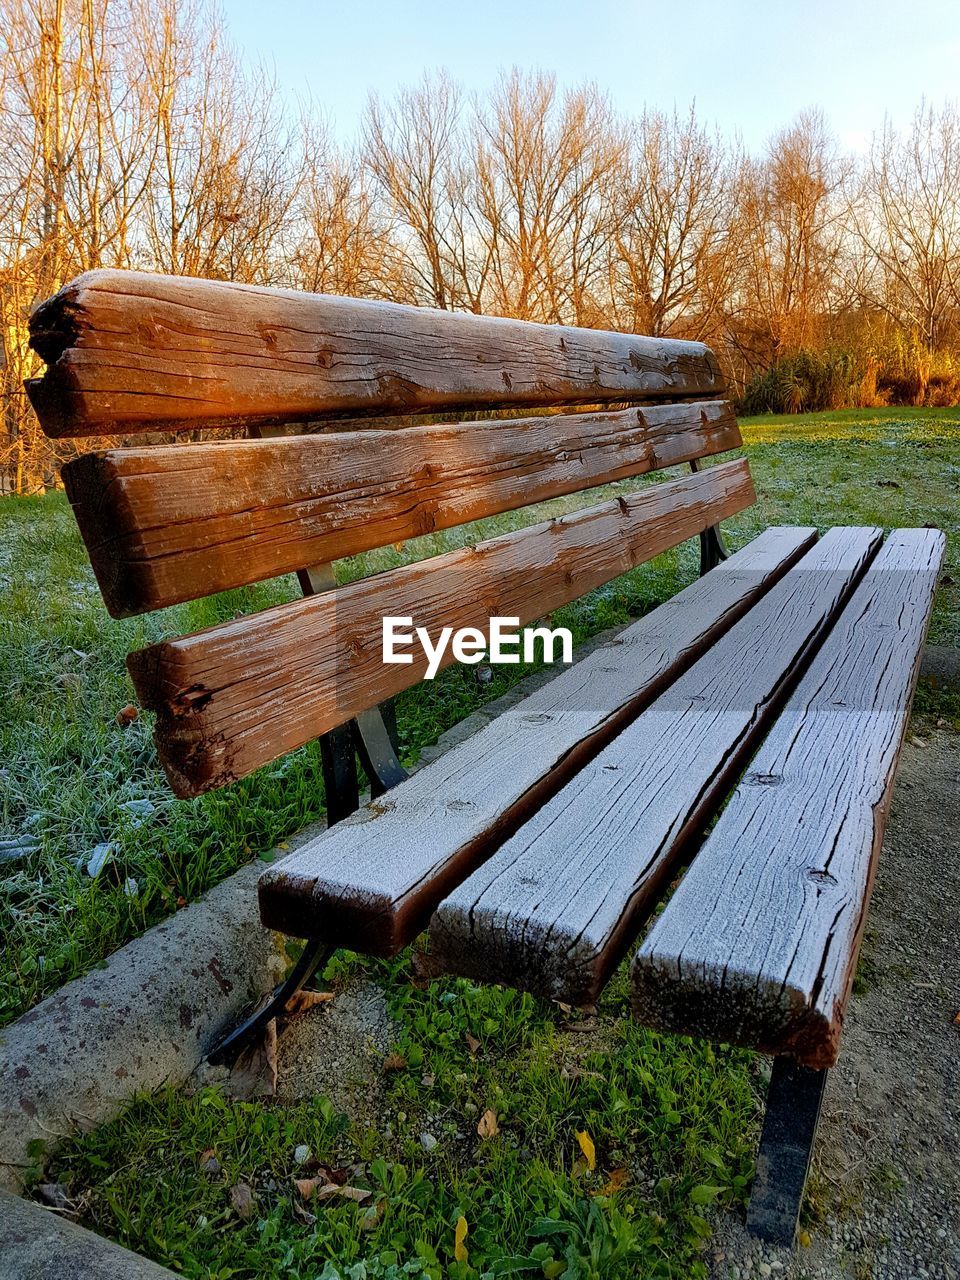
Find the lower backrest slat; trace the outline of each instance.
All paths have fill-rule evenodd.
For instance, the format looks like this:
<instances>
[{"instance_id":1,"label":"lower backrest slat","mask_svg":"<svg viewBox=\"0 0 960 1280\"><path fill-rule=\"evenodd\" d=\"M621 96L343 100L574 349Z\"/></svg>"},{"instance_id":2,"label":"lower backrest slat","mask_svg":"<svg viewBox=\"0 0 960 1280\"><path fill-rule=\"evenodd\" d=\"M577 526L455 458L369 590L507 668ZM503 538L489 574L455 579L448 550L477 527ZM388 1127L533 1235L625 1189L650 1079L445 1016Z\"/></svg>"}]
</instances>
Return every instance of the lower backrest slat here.
<instances>
[{"instance_id":1,"label":"lower backrest slat","mask_svg":"<svg viewBox=\"0 0 960 1280\"><path fill-rule=\"evenodd\" d=\"M743 509L756 500L746 461L735 460L533 527L270 610L131 654L127 662L143 706L157 712L157 745L175 793L189 796L242 776L419 681L426 674L427 658L413 649L409 666L385 664L382 651L383 617L410 617L436 640L442 627L488 629L492 617L518 618L521 624L536 619Z\"/></svg>"},{"instance_id":2,"label":"lower backrest slat","mask_svg":"<svg viewBox=\"0 0 960 1280\"><path fill-rule=\"evenodd\" d=\"M638 951L632 968L635 1012L648 1025L792 1056L813 1069L834 1065L878 855L946 539L940 530L918 529L893 532L838 621L665 910Z\"/></svg>"}]
</instances>

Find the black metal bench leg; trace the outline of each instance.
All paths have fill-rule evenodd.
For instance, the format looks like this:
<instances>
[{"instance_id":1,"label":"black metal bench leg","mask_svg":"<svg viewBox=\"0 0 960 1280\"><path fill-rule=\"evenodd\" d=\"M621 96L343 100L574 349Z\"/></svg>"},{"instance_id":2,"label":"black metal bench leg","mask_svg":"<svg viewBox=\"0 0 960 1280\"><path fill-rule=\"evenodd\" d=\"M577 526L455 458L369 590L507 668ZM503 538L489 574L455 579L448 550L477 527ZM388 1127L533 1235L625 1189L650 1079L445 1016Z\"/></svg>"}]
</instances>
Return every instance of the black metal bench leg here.
<instances>
[{"instance_id":1,"label":"black metal bench leg","mask_svg":"<svg viewBox=\"0 0 960 1280\"><path fill-rule=\"evenodd\" d=\"M282 1013L291 997L307 983L316 971L324 965L334 949L325 944L322 939L315 937L307 940L299 959L287 977L275 987L273 994L265 1004L242 1022L214 1047L207 1057L210 1064L232 1067L246 1047L257 1039L269 1021Z\"/></svg>"},{"instance_id":2,"label":"black metal bench leg","mask_svg":"<svg viewBox=\"0 0 960 1280\"><path fill-rule=\"evenodd\" d=\"M723 540L719 524L715 524L708 527L700 533L700 577L705 575L724 561L729 558L730 553ZM698 460L691 460L690 466L691 472L698 472L702 469Z\"/></svg>"},{"instance_id":3,"label":"black metal bench leg","mask_svg":"<svg viewBox=\"0 0 960 1280\"><path fill-rule=\"evenodd\" d=\"M747 1214L747 1227L750 1233L770 1242L790 1247L793 1243L819 1119L827 1070L815 1070L799 1065L792 1059L781 1056L774 1059L754 1181Z\"/></svg>"}]
</instances>

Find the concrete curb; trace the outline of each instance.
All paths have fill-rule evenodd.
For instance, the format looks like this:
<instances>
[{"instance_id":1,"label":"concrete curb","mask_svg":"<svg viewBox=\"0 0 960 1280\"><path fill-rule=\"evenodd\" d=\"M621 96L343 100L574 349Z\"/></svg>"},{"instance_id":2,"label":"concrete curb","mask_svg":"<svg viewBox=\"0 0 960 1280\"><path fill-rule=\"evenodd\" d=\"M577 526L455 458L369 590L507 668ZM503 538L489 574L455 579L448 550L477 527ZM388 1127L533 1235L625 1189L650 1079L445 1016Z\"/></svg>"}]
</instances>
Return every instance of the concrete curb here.
<instances>
[{"instance_id":1,"label":"concrete curb","mask_svg":"<svg viewBox=\"0 0 960 1280\"><path fill-rule=\"evenodd\" d=\"M77 1225L40 1205L0 1192L0 1280L171 1280L174 1273Z\"/></svg>"},{"instance_id":2,"label":"concrete curb","mask_svg":"<svg viewBox=\"0 0 960 1280\"><path fill-rule=\"evenodd\" d=\"M113 1117L136 1092L184 1082L201 1061L216 1035L275 983L283 968L280 937L259 926L255 885L262 866L258 862L245 867L198 900L115 952L103 966L66 985L0 1033L0 1185L20 1191L23 1173L31 1165L27 1145L39 1139L49 1148L76 1128L90 1129Z\"/></svg>"}]
</instances>

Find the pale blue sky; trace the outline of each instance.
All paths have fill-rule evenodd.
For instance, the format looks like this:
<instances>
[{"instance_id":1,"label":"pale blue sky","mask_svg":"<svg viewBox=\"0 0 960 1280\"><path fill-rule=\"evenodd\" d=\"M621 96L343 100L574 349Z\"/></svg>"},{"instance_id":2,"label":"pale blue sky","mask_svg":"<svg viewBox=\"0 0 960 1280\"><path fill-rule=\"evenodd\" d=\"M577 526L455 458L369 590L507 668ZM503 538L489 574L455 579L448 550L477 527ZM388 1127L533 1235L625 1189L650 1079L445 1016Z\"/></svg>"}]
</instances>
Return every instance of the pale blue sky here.
<instances>
[{"instance_id":1,"label":"pale blue sky","mask_svg":"<svg viewBox=\"0 0 960 1280\"><path fill-rule=\"evenodd\" d=\"M424 70L445 67L469 89L483 89L509 66L554 71L562 85L594 79L623 111L638 113L645 103L668 109L696 100L700 115L731 132L737 129L754 148L806 106L822 106L842 144L859 150L887 111L896 122L905 120L923 94L935 101L957 94L960 69L960 0L672 0L473 0L222 0L232 41L251 59L263 59L290 93L310 97L325 108L343 139L353 135L369 89L385 91L418 80Z\"/></svg>"}]
</instances>

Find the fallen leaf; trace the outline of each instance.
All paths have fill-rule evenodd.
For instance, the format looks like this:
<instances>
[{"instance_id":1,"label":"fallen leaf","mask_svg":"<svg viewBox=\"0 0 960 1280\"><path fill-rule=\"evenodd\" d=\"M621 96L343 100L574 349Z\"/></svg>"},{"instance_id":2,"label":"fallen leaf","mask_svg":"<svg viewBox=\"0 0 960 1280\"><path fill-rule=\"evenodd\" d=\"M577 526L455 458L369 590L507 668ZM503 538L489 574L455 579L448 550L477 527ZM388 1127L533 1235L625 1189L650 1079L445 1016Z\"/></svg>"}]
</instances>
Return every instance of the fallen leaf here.
<instances>
[{"instance_id":1,"label":"fallen leaf","mask_svg":"<svg viewBox=\"0 0 960 1280\"><path fill-rule=\"evenodd\" d=\"M481 1042L475 1037L471 1033L467 1032L464 1037L466 1043L469 1051L472 1055L476 1055L481 1046Z\"/></svg>"},{"instance_id":2,"label":"fallen leaf","mask_svg":"<svg viewBox=\"0 0 960 1280\"><path fill-rule=\"evenodd\" d=\"M221 1167L219 1162L215 1154L215 1149L211 1148L202 1151L199 1161L199 1166L202 1173L215 1174L219 1172Z\"/></svg>"},{"instance_id":3,"label":"fallen leaf","mask_svg":"<svg viewBox=\"0 0 960 1280\"><path fill-rule=\"evenodd\" d=\"M292 1019L303 1014L318 1005L332 1001L335 993L329 992L323 992L301 989L293 994L287 1002L282 1016L286 1019Z\"/></svg>"},{"instance_id":4,"label":"fallen leaf","mask_svg":"<svg viewBox=\"0 0 960 1280\"><path fill-rule=\"evenodd\" d=\"M115 715L115 721L120 727L125 727L137 720L139 716L139 709L133 704L127 704Z\"/></svg>"},{"instance_id":5,"label":"fallen leaf","mask_svg":"<svg viewBox=\"0 0 960 1280\"><path fill-rule=\"evenodd\" d=\"M382 1198L373 1205L368 1208L361 1217L360 1224L361 1230L366 1231L374 1230L379 1224L384 1214L386 1206L386 1200Z\"/></svg>"},{"instance_id":6,"label":"fallen leaf","mask_svg":"<svg viewBox=\"0 0 960 1280\"><path fill-rule=\"evenodd\" d=\"M596 1162L595 1147L593 1141L588 1132L584 1131L575 1131L575 1135L581 1150L586 1160L588 1169L592 1172L595 1170Z\"/></svg>"},{"instance_id":7,"label":"fallen leaf","mask_svg":"<svg viewBox=\"0 0 960 1280\"><path fill-rule=\"evenodd\" d=\"M311 1226L315 1224L317 1220L317 1216L308 1210L301 1204L295 1200L292 1205L293 1216L301 1223L307 1226Z\"/></svg>"},{"instance_id":8,"label":"fallen leaf","mask_svg":"<svg viewBox=\"0 0 960 1280\"><path fill-rule=\"evenodd\" d=\"M319 1185L323 1183L323 1179L306 1178L308 1179L294 1179L294 1185L300 1197L304 1200L310 1200Z\"/></svg>"},{"instance_id":9,"label":"fallen leaf","mask_svg":"<svg viewBox=\"0 0 960 1280\"><path fill-rule=\"evenodd\" d=\"M255 1210L253 1190L247 1183L238 1183L229 1189L229 1200L234 1211L242 1220L248 1220L253 1214Z\"/></svg>"},{"instance_id":10,"label":"fallen leaf","mask_svg":"<svg viewBox=\"0 0 960 1280\"><path fill-rule=\"evenodd\" d=\"M809 1248L812 1242L811 1234L805 1230L801 1230L798 1234L798 1241L801 1246L805 1248Z\"/></svg>"},{"instance_id":11,"label":"fallen leaf","mask_svg":"<svg viewBox=\"0 0 960 1280\"><path fill-rule=\"evenodd\" d=\"M459 1263L464 1263L468 1261L469 1254L464 1242L468 1234L468 1225L465 1217L461 1215L457 1221L455 1229L455 1237L454 1254L455 1260Z\"/></svg>"},{"instance_id":12,"label":"fallen leaf","mask_svg":"<svg viewBox=\"0 0 960 1280\"><path fill-rule=\"evenodd\" d=\"M482 1115L477 1126L477 1131L480 1137L484 1139L488 1139L496 1136L500 1133L496 1113L491 1109L487 1109Z\"/></svg>"},{"instance_id":13,"label":"fallen leaf","mask_svg":"<svg viewBox=\"0 0 960 1280\"><path fill-rule=\"evenodd\" d=\"M602 1195L612 1195L623 1189L630 1180L630 1174L628 1169L624 1168L618 1168L611 1171L609 1178L602 1190Z\"/></svg>"},{"instance_id":14,"label":"fallen leaf","mask_svg":"<svg viewBox=\"0 0 960 1280\"><path fill-rule=\"evenodd\" d=\"M226 1095L234 1100L245 1101L264 1096L272 1096L276 1093L277 1077L277 1019L271 1019L267 1024L260 1039L243 1051L221 1087Z\"/></svg>"},{"instance_id":15,"label":"fallen leaf","mask_svg":"<svg viewBox=\"0 0 960 1280\"><path fill-rule=\"evenodd\" d=\"M954 1018L954 1020L953 1020L955 1024L960 1025L960 1012L958 1012Z\"/></svg>"},{"instance_id":16,"label":"fallen leaf","mask_svg":"<svg viewBox=\"0 0 960 1280\"><path fill-rule=\"evenodd\" d=\"M394 1072L404 1070L407 1065L406 1059L400 1053L391 1053L386 1056L383 1061L382 1068L384 1072Z\"/></svg>"},{"instance_id":17,"label":"fallen leaf","mask_svg":"<svg viewBox=\"0 0 960 1280\"><path fill-rule=\"evenodd\" d=\"M345 1185L338 1188L339 1194L345 1198L361 1203L366 1200L372 1197L373 1192L371 1190L348 1185Z\"/></svg>"}]
</instances>

